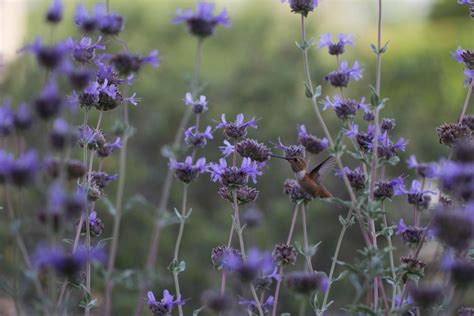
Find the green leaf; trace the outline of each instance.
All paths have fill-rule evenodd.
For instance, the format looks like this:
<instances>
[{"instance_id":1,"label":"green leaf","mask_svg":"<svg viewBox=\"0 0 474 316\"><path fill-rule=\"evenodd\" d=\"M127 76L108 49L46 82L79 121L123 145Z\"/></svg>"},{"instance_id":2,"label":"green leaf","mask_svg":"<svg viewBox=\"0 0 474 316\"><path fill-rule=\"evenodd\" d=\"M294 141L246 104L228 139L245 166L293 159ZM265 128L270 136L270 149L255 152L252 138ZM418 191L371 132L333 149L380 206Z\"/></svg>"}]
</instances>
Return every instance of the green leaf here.
<instances>
[{"instance_id":1,"label":"green leaf","mask_svg":"<svg viewBox=\"0 0 474 316\"><path fill-rule=\"evenodd\" d=\"M321 96L322 90L321 85L318 85L318 86L314 88L314 92L313 93L314 97L316 97L316 98L320 96Z\"/></svg>"},{"instance_id":2,"label":"green leaf","mask_svg":"<svg viewBox=\"0 0 474 316\"><path fill-rule=\"evenodd\" d=\"M198 309L194 310L192 315L195 316L200 315L198 314L206 308L207 307L203 306Z\"/></svg>"},{"instance_id":3,"label":"green leaf","mask_svg":"<svg viewBox=\"0 0 474 316\"><path fill-rule=\"evenodd\" d=\"M106 197L105 196L100 199L105 206L108 212L113 216L115 216L117 213L117 211L115 207L111 201Z\"/></svg>"},{"instance_id":4,"label":"green leaf","mask_svg":"<svg viewBox=\"0 0 474 316\"><path fill-rule=\"evenodd\" d=\"M370 45L370 49L376 54L378 54L378 50L376 46L375 45L371 43Z\"/></svg>"},{"instance_id":5,"label":"green leaf","mask_svg":"<svg viewBox=\"0 0 474 316\"><path fill-rule=\"evenodd\" d=\"M168 267L169 270L174 273L180 273L186 270L186 265L185 261L182 261L178 262L177 260L173 260Z\"/></svg>"},{"instance_id":6,"label":"green leaf","mask_svg":"<svg viewBox=\"0 0 474 316\"><path fill-rule=\"evenodd\" d=\"M308 83L305 82L304 85L305 89L305 93L306 97L311 99L313 97L313 93L311 89L311 88Z\"/></svg>"},{"instance_id":7,"label":"green leaf","mask_svg":"<svg viewBox=\"0 0 474 316\"><path fill-rule=\"evenodd\" d=\"M398 156L394 156L390 158L387 162L389 164L393 166L395 166L400 162L400 158Z\"/></svg>"},{"instance_id":8,"label":"green leaf","mask_svg":"<svg viewBox=\"0 0 474 316\"><path fill-rule=\"evenodd\" d=\"M163 145L165 146L162 146L160 151L162 156L169 159L171 158L175 158L176 156L176 154L172 147L173 146L167 145Z\"/></svg>"},{"instance_id":9,"label":"green leaf","mask_svg":"<svg viewBox=\"0 0 474 316\"><path fill-rule=\"evenodd\" d=\"M387 52L388 48L389 41L388 40L382 48L381 48L379 52L382 54Z\"/></svg>"},{"instance_id":10,"label":"green leaf","mask_svg":"<svg viewBox=\"0 0 474 316\"><path fill-rule=\"evenodd\" d=\"M291 316L291 313L283 313L279 316Z\"/></svg>"},{"instance_id":11,"label":"green leaf","mask_svg":"<svg viewBox=\"0 0 474 316\"><path fill-rule=\"evenodd\" d=\"M337 277L333 278L332 283L337 282L344 279L349 273L349 271L344 271L340 273Z\"/></svg>"}]
</instances>

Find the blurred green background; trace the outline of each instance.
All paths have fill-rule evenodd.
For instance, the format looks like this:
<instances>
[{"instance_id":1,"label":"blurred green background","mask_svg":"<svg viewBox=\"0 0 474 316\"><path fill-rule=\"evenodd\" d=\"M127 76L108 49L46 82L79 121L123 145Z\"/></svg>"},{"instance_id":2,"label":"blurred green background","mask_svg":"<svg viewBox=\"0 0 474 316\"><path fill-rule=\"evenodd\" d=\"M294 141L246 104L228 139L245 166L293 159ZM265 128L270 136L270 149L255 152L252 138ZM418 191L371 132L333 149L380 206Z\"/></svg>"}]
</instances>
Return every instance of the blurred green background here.
<instances>
[{"instance_id":1,"label":"blurred green background","mask_svg":"<svg viewBox=\"0 0 474 316\"><path fill-rule=\"evenodd\" d=\"M269 144L281 137L285 143L296 143L296 124L304 123L312 134L323 136L308 101L304 95L301 51L293 43L300 39L299 18L277 0L229 0L218 2L218 8L227 7L233 26L229 29L219 27L215 36L205 41L202 58L202 80L208 84L204 92L209 99L209 111L202 118L202 124L214 126L224 112L229 119L239 113L260 118L257 130L251 130L249 136ZM153 49L159 49L162 60L160 69L144 69L132 88L142 100L138 107L131 107L131 124L138 128L130 143L126 190L127 199L139 193L148 200L150 205L137 204L124 215L117 264L119 270L143 268L153 222L154 207L157 203L168 163L160 152L161 148L172 141L176 127L185 109L182 99L187 90L194 63L195 39L188 34L185 26L170 23L177 7L194 7L194 1L111 0L111 9L125 16L126 28L120 37L129 43L130 51L144 54ZM458 6L455 0L425 1L386 0L384 4L383 41L390 41L388 52L382 58L382 96L390 99L382 115L397 119L395 134L409 140L407 152L402 155L402 162L413 152L421 161L436 160L446 154L446 149L438 144L435 127L446 121L454 121L459 114L465 96L462 69L449 55L457 46L472 47L473 31L466 7ZM190 205L194 211L185 231L181 258L187 262L187 269L180 277L184 296L191 299L186 303L186 314L200 306L200 293L206 289L220 287L220 273L213 269L210 260L210 248L226 242L231 222L231 207L216 194L217 187L206 174L190 187ZM357 59L364 69L364 79L350 84L346 96L357 98L369 95L369 87L374 81L375 56L368 47L376 41L376 0L326 1L307 19L308 35L317 39L323 33L351 32L356 42L355 48L349 47L343 57L351 62ZM293 175L285 162L271 161L257 186L261 195L253 206L265 215L261 227L245 230L247 246L271 250L276 243L285 241L293 207L282 191L282 182ZM315 200L309 205L310 243L323 241L313 262L316 269L328 272L340 227L338 216L346 211ZM1 95L9 95L16 101L31 100L40 89L44 74L37 70L33 57L20 56L8 64L0 89ZM177 225L165 227L161 240L156 271L158 277L151 288L159 293L166 287L174 292L171 274L166 268L171 260ZM325 49L312 48L309 54L313 81L323 86L323 96L337 93L322 78L335 67L335 59L330 57ZM42 22L45 2L28 2L24 8L27 13L25 43L39 33L48 40L51 30ZM116 285L114 299L114 310L117 315L129 315L137 299L133 283ZM78 37L71 16L77 1L66 1L66 19L54 34L54 38ZM352 260L360 243L360 234L356 225L351 227L343 245L341 260ZM351 302L353 290L348 281L335 284L336 308ZM216 132L214 140L200 153L210 161L217 161L223 138L220 132ZM404 199L398 199L388 206L391 221L396 222L409 211ZM284 287L281 298L281 311L295 312L297 303ZM337 197L346 198L346 193L341 180L331 176L327 185ZM102 238L110 237L112 219L100 202L96 208L107 226ZM174 183L168 210L180 205L182 186ZM324 115L334 136L341 126L332 111L327 111ZM110 130L120 112L105 115L105 131ZM105 162L104 170L115 173L118 167L116 157ZM386 175L410 174L402 163ZM100 299L102 294L102 280L93 280L94 292ZM115 184L107 189L108 198L114 200ZM300 219L296 231L296 240L302 241ZM121 48L112 42L109 50L116 51ZM397 240L401 255L407 252ZM303 261L300 257L297 265L302 267ZM343 158L350 165L350 156Z\"/></svg>"}]
</instances>

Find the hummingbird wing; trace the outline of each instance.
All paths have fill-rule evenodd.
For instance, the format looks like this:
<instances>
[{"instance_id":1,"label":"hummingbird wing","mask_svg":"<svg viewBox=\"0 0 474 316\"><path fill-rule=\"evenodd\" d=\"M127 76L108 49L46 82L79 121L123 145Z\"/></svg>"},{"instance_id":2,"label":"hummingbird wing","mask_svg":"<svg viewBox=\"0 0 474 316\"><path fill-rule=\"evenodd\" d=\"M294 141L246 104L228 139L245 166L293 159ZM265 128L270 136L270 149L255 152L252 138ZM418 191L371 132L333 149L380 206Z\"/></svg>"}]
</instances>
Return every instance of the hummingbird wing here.
<instances>
[{"instance_id":1,"label":"hummingbird wing","mask_svg":"<svg viewBox=\"0 0 474 316\"><path fill-rule=\"evenodd\" d=\"M333 170L336 165L336 159L332 156L330 156L323 161L312 170L309 174L310 178L311 178L316 181L321 181Z\"/></svg>"}]
</instances>

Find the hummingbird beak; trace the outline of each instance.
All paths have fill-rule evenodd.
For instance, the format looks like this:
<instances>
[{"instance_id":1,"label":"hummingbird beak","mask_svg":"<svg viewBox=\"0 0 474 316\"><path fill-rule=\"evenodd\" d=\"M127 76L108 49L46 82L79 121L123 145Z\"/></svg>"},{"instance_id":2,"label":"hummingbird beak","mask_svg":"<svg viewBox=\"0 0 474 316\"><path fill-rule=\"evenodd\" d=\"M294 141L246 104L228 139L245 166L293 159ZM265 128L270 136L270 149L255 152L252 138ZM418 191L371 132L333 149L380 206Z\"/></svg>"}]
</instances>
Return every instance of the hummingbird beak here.
<instances>
[{"instance_id":1,"label":"hummingbird beak","mask_svg":"<svg viewBox=\"0 0 474 316\"><path fill-rule=\"evenodd\" d=\"M283 160L288 160L288 158L281 156L271 154L270 156L276 158L285 159Z\"/></svg>"}]
</instances>

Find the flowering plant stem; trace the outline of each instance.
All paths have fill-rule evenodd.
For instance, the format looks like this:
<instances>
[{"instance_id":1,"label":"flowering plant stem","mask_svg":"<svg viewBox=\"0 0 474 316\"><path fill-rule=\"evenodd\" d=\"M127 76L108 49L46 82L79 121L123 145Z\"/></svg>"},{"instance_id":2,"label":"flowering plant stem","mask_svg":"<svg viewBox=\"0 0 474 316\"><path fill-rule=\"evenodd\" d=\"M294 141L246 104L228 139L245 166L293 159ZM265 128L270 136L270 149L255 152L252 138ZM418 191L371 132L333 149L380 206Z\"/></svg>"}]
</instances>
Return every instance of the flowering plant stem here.
<instances>
[{"instance_id":1,"label":"flowering plant stem","mask_svg":"<svg viewBox=\"0 0 474 316\"><path fill-rule=\"evenodd\" d=\"M139 286L139 293L134 313L135 316L141 315L144 302L144 298L148 285L148 281L151 271L155 264L158 253L158 247L163 224L160 218L162 213L166 210L173 181L173 171L168 169L161 192L160 199L156 212L155 221L153 228L152 237L149 245L144 273ZM201 61L201 57L203 41L198 38L195 56L193 81L191 83L191 93L194 97L199 92L199 84ZM180 122L172 145L173 148L177 148L181 145L183 136L183 131L191 119L192 111L191 109L187 109Z\"/></svg>"},{"instance_id":2,"label":"flowering plant stem","mask_svg":"<svg viewBox=\"0 0 474 316\"><path fill-rule=\"evenodd\" d=\"M283 274L283 265L281 265L279 269L279 277L277 281L274 297L274 302L272 310L272 316L276 316L277 312L277 308L280 290ZM299 209L300 204L296 204L294 209L293 211L293 215L291 224L286 243L288 245L290 245L292 238L295 225Z\"/></svg>"}]
</instances>

